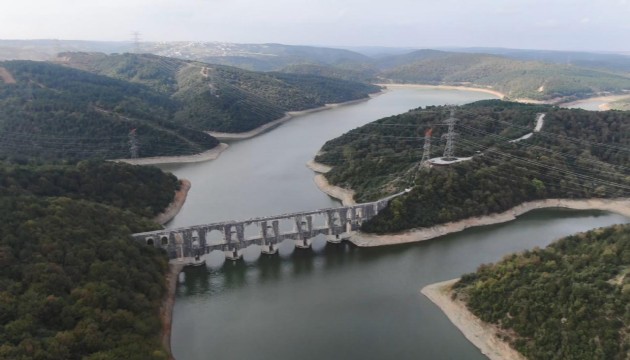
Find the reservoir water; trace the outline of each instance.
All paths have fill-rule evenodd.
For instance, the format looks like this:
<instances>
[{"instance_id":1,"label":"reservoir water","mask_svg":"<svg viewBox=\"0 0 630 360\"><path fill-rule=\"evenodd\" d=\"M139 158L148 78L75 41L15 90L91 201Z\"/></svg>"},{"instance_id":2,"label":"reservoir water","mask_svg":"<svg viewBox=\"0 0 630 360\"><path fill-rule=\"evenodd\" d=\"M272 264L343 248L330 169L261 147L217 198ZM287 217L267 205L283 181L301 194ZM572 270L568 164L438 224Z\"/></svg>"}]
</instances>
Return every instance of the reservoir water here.
<instances>
[{"instance_id":1,"label":"reservoir water","mask_svg":"<svg viewBox=\"0 0 630 360\"><path fill-rule=\"evenodd\" d=\"M423 243L366 249L353 247L349 244L331 245L319 238L310 251L284 247L282 256L263 256L253 261L227 262L222 267L186 269L185 279L177 288L172 333L172 351L178 360L215 359L485 359L483 355L469 343L438 309L418 292L424 285L452 278L474 270L481 264L496 261L510 252L546 245L555 239L572 233L630 220L618 215L596 211L572 211L559 209L531 212L510 223L473 229ZM326 141L365 123L421 106L443 104L460 104L491 97L487 94L454 90L412 89L397 89L385 93L369 101L302 116L256 138L235 143L215 161L195 164L169 165L162 168L191 181L193 185L185 206L169 227L173 227L336 206L340 204L319 191L313 183L313 173L304 166Z\"/></svg>"}]
</instances>

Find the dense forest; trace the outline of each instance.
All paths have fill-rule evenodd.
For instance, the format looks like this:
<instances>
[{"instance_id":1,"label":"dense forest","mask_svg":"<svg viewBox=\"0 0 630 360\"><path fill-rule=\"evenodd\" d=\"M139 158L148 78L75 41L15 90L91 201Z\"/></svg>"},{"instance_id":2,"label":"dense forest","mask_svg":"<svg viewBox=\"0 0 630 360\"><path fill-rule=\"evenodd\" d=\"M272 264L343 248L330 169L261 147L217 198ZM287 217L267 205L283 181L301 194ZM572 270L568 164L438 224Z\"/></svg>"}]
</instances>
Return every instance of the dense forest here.
<instances>
[{"instance_id":1,"label":"dense forest","mask_svg":"<svg viewBox=\"0 0 630 360\"><path fill-rule=\"evenodd\" d=\"M288 111L295 111L318 107L330 103L336 103L365 98L371 93L378 92L381 88L366 83L316 75L254 72L223 65L213 65L146 54L131 54L107 55L96 53L61 53L59 59L61 64L122 80L145 85L169 98L175 105L174 121L178 124L196 129L227 132L241 132L250 130L281 117Z\"/></svg>"},{"instance_id":2,"label":"dense forest","mask_svg":"<svg viewBox=\"0 0 630 360\"><path fill-rule=\"evenodd\" d=\"M610 359L627 360L630 355L630 245L630 225L617 225L571 236L560 240L545 249L536 249L519 254L509 255L495 265L481 265L475 273L464 275L454 287L454 296L466 302L469 309L483 321L495 324L505 331L504 339L529 359Z\"/></svg>"},{"instance_id":3,"label":"dense forest","mask_svg":"<svg viewBox=\"0 0 630 360\"><path fill-rule=\"evenodd\" d=\"M179 182L173 174L166 174L157 168L133 166L120 163L93 161L82 161L75 165L14 165L5 164L0 167L0 196L26 196L30 195L38 197L65 197L77 200L81 199L111 206L131 211L141 216L152 217L164 210L173 200L173 191L179 189Z\"/></svg>"},{"instance_id":4,"label":"dense forest","mask_svg":"<svg viewBox=\"0 0 630 360\"><path fill-rule=\"evenodd\" d=\"M162 252L130 240L131 233L158 229L158 225L146 218L163 210L172 199L179 182L173 177L153 168L91 161L70 165L18 165L4 163L0 165L0 255L0 359L14 360L27 359L100 359L167 359L159 340L160 322L158 310L165 291L164 275L167 268L167 259Z\"/></svg>"},{"instance_id":5,"label":"dense forest","mask_svg":"<svg viewBox=\"0 0 630 360\"><path fill-rule=\"evenodd\" d=\"M433 128L432 157L440 157L444 148L442 137L446 132L445 120L450 116L450 107L429 107L382 119L351 131L326 143L315 160L334 167L325 175L332 184L354 189L356 201L370 201L410 188L410 192L391 201L389 206L363 226L363 231L381 233L394 232L417 227L425 227L466 218L500 212L527 201L550 198L626 197L630 195L630 113L617 111L597 112L487 100L454 108L457 124L456 156L473 158L450 166L426 168L419 163L423 153L424 131ZM535 133L531 138L517 142L509 142L533 130L537 113L545 113L543 131Z\"/></svg>"},{"instance_id":6,"label":"dense forest","mask_svg":"<svg viewBox=\"0 0 630 360\"><path fill-rule=\"evenodd\" d=\"M44 62L11 61L0 63L11 74L17 83L11 84L0 82L0 156L18 159L35 158L53 160L61 159L116 158L130 157L130 131L135 131L139 156L180 155L198 153L216 146L219 141L205 133L182 126L172 121L172 115L177 109L176 102L144 85L127 82Z\"/></svg>"}]
</instances>

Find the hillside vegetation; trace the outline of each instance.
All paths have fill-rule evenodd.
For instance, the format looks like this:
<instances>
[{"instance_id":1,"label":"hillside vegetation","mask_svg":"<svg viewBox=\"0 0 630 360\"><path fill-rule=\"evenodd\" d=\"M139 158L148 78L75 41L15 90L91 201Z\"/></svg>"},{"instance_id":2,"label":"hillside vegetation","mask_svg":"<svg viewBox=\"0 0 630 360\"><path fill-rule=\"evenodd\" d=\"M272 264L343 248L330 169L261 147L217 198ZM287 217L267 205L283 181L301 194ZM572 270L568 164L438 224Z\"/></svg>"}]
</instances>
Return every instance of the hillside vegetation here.
<instances>
[{"instance_id":1,"label":"hillside vegetation","mask_svg":"<svg viewBox=\"0 0 630 360\"><path fill-rule=\"evenodd\" d=\"M560 240L545 249L537 249L507 256L497 264L481 266L475 273L464 275L455 286L455 296L466 302L469 309L483 321L498 325L503 331L505 340L529 359L616 359L621 360L630 358L630 242L630 225L619 225L570 236Z\"/></svg>"},{"instance_id":2,"label":"hillside vegetation","mask_svg":"<svg viewBox=\"0 0 630 360\"><path fill-rule=\"evenodd\" d=\"M378 92L380 87L359 82L307 74L267 73L254 72L228 66L208 64L144 54L107 55L96 53L62 53L59 59L62 64L122 80L145 85L169 98L174 105L173 121L178 124L201 130L229 132L242 132L247 131L284 116L285 112L303 110L322 106L328 103L336 103L365 98L371 93Z\"/></svg>"},{"instance_id":3,"label":"hillside vegetation","mask_svg":"<svg viewBox=\"0 0 630 360\"><path fill-rule=\"evenodd\" d=\"M251 71L280 71L378 83L394 82L432 84L468 85L491 88L504 92L511 98L527 97L539 100L564 101L591 96L608 91L617 93L630 89L628 82L630 78L630 55L564 51L529 50L494 48L464 48L445 51L427 49L411 50L383 48L384 55L365 49L371 56L344 49L276 44L244 44L213 42L164 42L156 43L144 42L141 51L160 56L207 63L232 66ZM132 52L132 44L125 42L51 41L44 40L24 41L0 40L0 59L31 59L46 60L54 58L55 50L114 53ZM112 58L104 62L119 61Z\"/></svg>"},{"instance_id":4,"label":"hillside vegetation","mask_svg":"<svg viewBox=\"0 0 630 360\"><path fill-rule=\"evenodd\" d=\"M624 110L630 110L630 97L627 98L618 100L617 101L613 101L610 105L613 109Z\"/></svg>"},{"instance_id":5,"label":"hillside vegetation","mask_svg":"<svg viewBox=\"0 0 630 360\"><path fill-rule=\"evenodd\" d=\"M212 63L234 66L250 70L275 71L316 75L352 80L379 82L401 82L406 83L468 85L491 87L505 93L510 97L524 97L541 100L562 99L568 101L574 98L580 98L607 91L617 92L630 89L630 57L616 54L602 54L578 52L502 49L455 49L451 51L417 50L391 56L371 57L347 50L276 44L181 43L162 43L147 46L146 51L161 55L191 59Z\"/></svg>"},{"instance_id":6,"label":"hillside vegetation","mask_svg":"<svg viewBox=\"0 0 630 360\"><path fill-rule=\"evenodd\" d=\"M630 57L628 54L602 53L598 53L574 51L564 51L544 50L522 49L496 48L456 48L451 51L482 54L492 54L516 59L534 61L540 61L559 64L576 66L584 68L600 69L610 72L615 72L626 75L630 74Z\"/></svg>"},{"instance_id":7,"label":"hillside vegetation","mask_svg":"<svg viewBox=\"0 0 630 360\"><path fill-rule=\"evenodd\" d=\"M448 107L429 107L382 119L351 131L326 143L315 160L334 167L326 176L332 184L356 190L356 201L374 200L410 188L410 192L391 201L389 206L362 227L367 232L386 233L419 227L425 227L471 217L501 212L527 201L550 198L629 197L630 190L630 112L593 112L488 100L455 108L455 115L459 120L456 127L458 132L456 156L472 156L471 160L445 167L421 168L419 162L422 156L423 136L426 129L433 128L433 156L442 156L444 142L439 140L446 131L443 121L451 115ZM509 142L533 130L537 113L546 113L543 130L525 141Z\"/></svg>"},{"instance_id":8,"label":"hillside vegetation","mask_svg":"<svg viewBox=\"0 0 630 360\"><path fill-rule=\"evenodd\" d=\"M434 50L419 50L404 54L383 57L366 62L356 62L351 65L312 64L304 63L288 65L283 71L307 74L320 74L333 77L381 83L400 83L442 85L463 85L497 90L504 93L510 98L525 98L555 102L563 102L607 92L619 93L630 90L630 73L624 69L630 69L630 57L618 55L602 56L593 55L594 60L588 61L587 54L580 54L578 66L566 64L557 60L564 53L552 54L542 58L549 61L536 61L525 56L529 53L518 53L522 58L481 53L471 53L449 52Z\"/></svg>"},{"instance_id":9,"label":"hillside vegetation","mask_svg":"<svg viewBox=\"0 0 630 360\"><path fill-rule=\"evenodd\" d=\"M130 157L129 132L134 129L137 135L140 156L180 155L198 153L212 148L219 143L216 139L202 132L185 127L171 120L177 110L178 104L168 97L145 86L44 62L9 61L0 63L15 79L15 83L0 82L0 156L14 158L65 159L104 158L119 158Z\"/></svg>"},{"instance_id":10,"label":"hillside vegetation","mask_svg":"<svg viewBox=\"0 0 630 360\"><path fill-rule=\"evenodd\" d=\"M566 65L512 59L494 55L453 53L434 51L419 51L406 55L382 60L380 65L383 70L381 76L395 82L433 84L450 84L454 85L471 84L488 87L502 92L511 98L527 98L545 100L561 98L565 100L584 97L601 92L619 92L630 89L630 77L615 74L605 71Z\"/></svg>"},{"instance_id":11,"label":"hillside vegetation","mask_svg":"<svg viewBox=\"0 0 630 360\"><path fill-rule=\"evenodd\" d=\"M159 340L161 326L158 310L165 291L164 276L168 261L162 252L131 240L130 234L160 228L143 216L151 216L161 211L171 202L178 183L174 177L153 168L98 162L82 162L76 165L16 165L0 164L0 234L0 359L17 360L100 359L166 359L167 355Z\"/></svg>"}]
</instances>

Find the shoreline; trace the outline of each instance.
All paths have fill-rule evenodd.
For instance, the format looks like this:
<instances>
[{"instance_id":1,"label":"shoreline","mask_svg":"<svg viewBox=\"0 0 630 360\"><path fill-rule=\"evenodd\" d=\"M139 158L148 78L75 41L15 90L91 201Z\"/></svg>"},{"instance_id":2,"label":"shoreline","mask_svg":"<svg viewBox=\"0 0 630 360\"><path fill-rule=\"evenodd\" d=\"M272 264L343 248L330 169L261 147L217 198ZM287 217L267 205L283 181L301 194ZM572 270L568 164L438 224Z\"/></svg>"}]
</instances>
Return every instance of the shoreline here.
<instances>
[{"instance_id":1,"label":"shoreline","mask_svg":"<svg viewBox=\"0 0 630 360\"><path fill-rule=\"evenodd\" d=\"M515 350L507 343L500 339L498 335L501 331L497 326L490 324L484 322L468 310L465 304L460 299L453 300L451 297L452 291L452 287L460 278L427 285L419 291L436 305L472 344L491 360L526 360L526 358Z\"/></svg>"},{"instance_id":2,"label":"shoreline","mask_svg":"<svg viewBox=\"0 0 630 360\"><path fill-rule=\"evenodd\" d=\"M350 241L358 247L369 247L393 245L424 241L450 234L460 232L468 228L497 224L508 222L516 219L516 217L533 210L547 208L564 208L578 210L599 210L613 212L630 218L630 198L612 199L572 199L550 199L527 202L516 206L504 212L478 217L474 217L425 228L417 228L394 234L380 235L361 233L352 234Z\"/></svg>"},{"instance_id":3,"label":"shoreline","mask_svg":"<svg viewBox=\"0 0 630 360\"><path fill-rule=\"evenodd\" d=\"M175 302L175 294L177 286L178 275L184 268L183 264L168 262L169 269L164 279L166 284L166 291L159 311L159 315L162 325L160 336L161 343L167 354L169 360L175 360L171 348L171 338L173 311ZM179 190L175 194L173 202L161 213L157 215L153 220L160 224L164 225L174 218L179 212L183 206L186 200L188 192L191 187L191 182L186 179L180 179L181 185Z\"/></svg>"},{"instance_id":4,"label":"shoreline","mask_svg":"<svg viewBox=\"0 0 630 360\"><path fill-rule=\"evenodd\" d=\"M527 98L515 98L509 100L515 102L531 104L544 104L553 105L561 107L565 107L578 105L582 103L594 101L600 101L604 102L598 106L600 111L612 110L611 103L615 101L626 99L630 99L630 93L625 94L596 95L582 99L565 102L561 98L557 98L546 100L539 100ZM482 87L478 87L453 85L439 85L417 84L409 84L393 83L391 84L376 84L376 85L388 87L411 88L421 88L434 89L453 90L472 91L488 93L496 96L500 99L505 99L507 95L497 90Z\"/></svg>"},{"instance_id":5,"label":"shoreline","mask_svg":"<svg viewBox=\"0 0 630 360\"><path fill-rule=\"evenodd\" d=\"M201 153L189 155L175 156L162 156L133 159L115 159L109 161L127 163L133 165L152 165L163 164L186 163L204 162L217 159L221 154L224 151L230 146L224 143L221 143L211 149Z\"/></svg>"},{"instance_id":6,"label":"shoreline","mask_svg":"<svg viewBox=\"0 0 630 360\"><path fill-rule=\"evenodd\" d=\"M273 129L288 121L300 116L318 112L330 109L354 104L367 101L384 93L384 91L382 90L376 93L370 94L365 98L357 99L339 103L326 104L322 106L315 108L297 111L287 111L283 117L262 125L254 129L245 132L237 133L217 132L207 131L208 134L220 140L239 140L248 139L264 133Z\"/></svg>"},{"instance_id":7,"label":"shoreline","mask_svg":"<svg viewBox=\"0 0 630 360\"><path fill-rule=\"evenodd\" d=\"M617 95L596 96L564 103L557 104L558 106L567 107L571 106L573 107L578 106L584 103L593 102L603 102L597 106L601 112L602 111L612 110L611 103L620 100L626 99L630 99L630 94L620 95L622 94L615 94Z\"/></svg>"},{"instance_id":8,"label":"shoreline","mask_svg":"<svg viewBox=\"0 0 630 360\"><path fill-rule=\"evenodd\" d=\"M341 201L343 206L352 206L357 204L354 200L354 191L336 186L330 184L327 180L323 174L316 174L314 180L316 186L323 192L332 197Z\"/></svg>"},{"instance_id":9,"label":"shoreline","mask_svg":"<svg viewBox=\"0 0 630 360\"><path fill-rule=\"evenodd\" d=\"M317 173L322 174L328 173L331 169L332 171L332 166L330 166L320 163L316 162L314 159L307 162L306 165L308 168Z\"/></svg>"},{"instance_id":10,"label":"shoreline","mask_svg":"<svg viewBox=\"0 0 630 360\"><path fill-rule=\"evenodd\" d=\"M156 216L153 220L159 224L163 225L169 222L179 213L185 202L189 191L191 187L191 182L186 179L180 179L181 186L179 190L175 192L174 200L167 207L164 211Z\"/></svg>"},{"instance_id":11,"label":"shoreline","mask_svg":"<svg viewBox=\"0 0 630 360\"><path fill-rule=\"evenodd\" d=\"M412 84L396 83L388 84L383 83L375 85L387 87L410 88L424 88L428 89L449 90L472 91L477 92L481 92L491 94L498 97L499 99L503 99L507 95L499 91L487 88L466 86L446 85L439 85L417 84ZM522 100L527 100L536 101L531 99L519 99Z\"/></svg>"},{"instance_id":12,"label":"shoreline","mask_svg":"<svg viewBox=\"0 0 630 360\"><path fill-rule=\"evenodd\" d=\"M173 311L175 300L175 295L177 284L178 275L182 270L184 266L183 264L179 264L169 263L168 265L169 269L165 277L165 281L167 290L164 296L160 309L160 316L162 327L160 337L163 349L166 351L169 360L175 360L175 359L172 353L171 344L171 337L172 325Z\"/></svg>"},{"instance_id":13,"label":"shoreline","mask_svg":"<svg viewBox=\"0 0 630 360\"><path fill-rule=\"evenodd\" d=\"M314 180L315 185L317 186L319 190L325 193L329 196L341 201L343 206L351 206L356 205L356 201L354 199L355 190L340 187L330 184L324 175L332 169L332 167L311 160L305 165L310 169L316 173Z\"/></svg>"}]
</instances>

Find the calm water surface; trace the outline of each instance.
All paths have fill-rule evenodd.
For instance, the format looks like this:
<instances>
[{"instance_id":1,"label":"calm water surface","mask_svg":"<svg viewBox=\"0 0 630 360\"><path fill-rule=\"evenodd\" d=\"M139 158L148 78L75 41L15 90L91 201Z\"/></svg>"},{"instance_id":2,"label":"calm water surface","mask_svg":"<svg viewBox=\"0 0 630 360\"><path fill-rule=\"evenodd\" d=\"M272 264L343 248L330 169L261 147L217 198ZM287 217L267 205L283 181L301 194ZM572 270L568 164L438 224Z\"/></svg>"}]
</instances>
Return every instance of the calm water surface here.
<instances>
[{"instance_id":1,"label":"calm water surface","mask_svg":"<svg viewBox=\"0 0 630 360\"><path fill-rule=\"evenodd\" d=\"M246 262L228 263L221 267L185 270L185 280L178 286L174 315L172 341L173 352L178 360L199 359L485 359L483 355L471 345L436 307L418 292L426 284L456 277L476 269L480 264L495 261L510 252L546 245L559 237L596 227L630 221L622 216L596 211L543 210L527 214L510 223L474 229L422 243L361 250L348 244L327 245L323 239L316 240L312 250L293 250L290 244L282 244L282 256L258 257L255 249L248 249ZM443 104L459 104L491 97L484 93L420 89L401 89L388 92L367 102L338 108L301 117L257 138L235 143L218 159L207 163L164 166L163 168L192 181L193 185L184 209L169 226L173 227L336 206L340 204L320 192L313 183L313 173L304 165L326 141L362 124L420 106ZM211 263L217 264L211 253Z\"/></svg>"},{"instance_id":2,"label":"calm water surface","mask_svg":"<svg viewBox=\"0 0 630 360\"><path fill-rule=\"evenodd\" d=\"M193 183L185 206L180 213L168 226L175 227L228 220L233 220L336 206L341 206L338 202L319 191L313 182L313 172L304 165L311 160L324 143L352 129L386 116L399 114L420 106L443 104L461 104L494 97L492 95L476 92L417 89L402 89L389 91L368 101L310 114L294 119L267 133L245 141L235 142L216 160L204 163L170 165L161 167Z\"/></svg>"}]
</instances>

